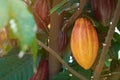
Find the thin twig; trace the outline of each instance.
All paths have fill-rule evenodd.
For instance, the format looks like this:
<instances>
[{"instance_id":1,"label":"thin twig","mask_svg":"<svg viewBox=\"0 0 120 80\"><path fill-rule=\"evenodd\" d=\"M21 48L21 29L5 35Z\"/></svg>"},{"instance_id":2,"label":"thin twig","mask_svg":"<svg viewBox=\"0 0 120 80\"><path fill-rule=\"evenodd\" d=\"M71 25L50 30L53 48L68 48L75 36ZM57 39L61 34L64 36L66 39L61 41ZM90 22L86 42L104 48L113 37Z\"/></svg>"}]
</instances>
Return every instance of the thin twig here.
<instances>
[{"instance_id":1,"label":"thin twig","mask_svg":"<svg viewBox=\"0 0 120 80\"><path fill-rule=\"evenodd\" d=\"M61 63L67 68L68 68L68 69L71 73L77 77L82 80L87 80L87 79L74 70L65 62L64 61L54 50L48 47L40 41L38 39L38 44L51 54L53 56Z\"/></svg>"},{"instance_id":2,"label":"thin twig","mask_svg":"<svg viewBox=\"0 0 120 80\"><path fill-rule=\"evenodd\" d=\"M80 5L78 9L70 18L64 25L62 28L62 31L67 31L67 30L75 21L81 13L83 9L87 2L87 0L80 0Z\"/></svg>"},{"instance_id":3,"label":"thin twig","mask_svg":"<svg viewBox=\"0 0 120 80\"><path fill-rule=\"evenodd\" d=\"M119 9L120 11L120 0L118 0L118 3L113 17L112 21L112 25L111 25L106 38L105 41L105 46L103 46L102 52L100 56L100 59L97 66L96 67L94 74L94 80L99 80L100 76L101 73L104 66L105 59L108 52L109 48L110 47L112 38L114 33L115 27L116 26L119 19L120 13Z\"/></svg>"},{"instance_id":4,"label":"thin twig","mask_svg":"<svg viewBox=\"0 0 120 80\"><path fill-rule=\"evenodd\" d=\"M119 75L120 73L120 72L114 72L107 74L99 76L102 78L114 75Z\"/></svg>"}]
</instances>

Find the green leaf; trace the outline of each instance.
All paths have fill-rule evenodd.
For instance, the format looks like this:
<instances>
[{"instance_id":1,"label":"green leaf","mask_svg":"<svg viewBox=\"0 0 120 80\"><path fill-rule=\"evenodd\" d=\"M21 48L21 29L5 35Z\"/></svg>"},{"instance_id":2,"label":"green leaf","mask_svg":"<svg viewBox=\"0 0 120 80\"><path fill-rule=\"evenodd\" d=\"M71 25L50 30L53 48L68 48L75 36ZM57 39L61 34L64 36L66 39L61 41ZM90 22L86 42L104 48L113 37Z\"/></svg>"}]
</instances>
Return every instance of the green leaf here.
<instances>
[{"instance_id":1,"label":"green leaf","mask_svg":"<svg viewBox=\"0 0 120 80\"><path fill-rule=\"evenodd\" d=\"M50 10L50 14L51 14L57 10L61 7L67 2L69 1L67 0L62 0L62 1Z\"/></svg>"},{"instance_id":2,"label":"green leaf","mask_svg":"<svg viewBox=\"0 0 120 80\"><path fill-rule=\"evenodd\" d=\"M120 49L120 44L116 42L115 42L113 43L112 43L111 47L110 52L109 52L112 59L118 60L118 52Z\"/></svg>"},{"instance_id":3,"label":"green leaf","mask_svg":"<svg viewBox=\"0 0 120 80\"><path fill-rule=\"evenodd\" d=\"M31 43L32 43L33 39L35 36L35 22L33 17L31 13L30 13L25 5L22 0L0 0L0 15L1 13L0 18L0 29L1 27L5 27L5 26L8 22L10 26L9 26L12 32L14 37L15 37L19 40L20 44L21 47L24 52Z\"/></svg>"},{"instance_id":4,"label":"green leaf","mask_svg":"<svg viewBox=\"0 0 120 80\"><path fill-rule=\"evenodd\" d=\"M0 28L5 27L5 26L8 22L9 17L8 12L8 7L7 0L0 0Z\"/></svg>"},{"instance_id":5,"label":"green leaf","mask_svg":"<svg viewBox=\"0 0 120 80\"><path fill-rule=\"evenodd\" d=\"M31 46L30 44L32 54L33 56L32 55L33 59L33 67L36 68L36 64L37 54L38 49L37 51L38 47L37 49L37 41L35 37L34 40L33 39Z\"/></svg>"},{"instance_id":6,"label":"green leaf","mask_svg":"<svg viewBox=\"0 0 120 80\"><path fill-rule=\"evenodd\" d=\"M17 38L18 38L20 42L22 47L29 45L30 45L30 44L32 41L35 35L35 30L34 32L35 26L35 22L33 17L31 13L30 15L30 13L27 9L27 8L23 2L24 1L18 0L11 0L13 1L9 0L8 0L10 8L9 6L9 10L11 19L10 22L10 26L15 36L17 36Z\"/></svg>"},{"instance_id":7,"label":"green leaf","mask_svg":"<svg viewBox=\"0 0 120 80\"><path fill-rule=\"evenodd\" d=\"M64 72L60 72L57 76L53 77L53 79L51 80L70 80L69 73L70 72L66 71Z\"/></svg>"},{"instance_id":8,"label":"green leaf","mask_svg":"<svg viewBox=\"0 0 120 80\"><path fill-rule=\"evenodd\" d=\"M105 65L108 67L110 67L111 62L109 61L110 57L108 54L106 57Z\"/></svg>"},{"instance_id":9,"label":"green leaf","mask_svg":"<svg viewBox=\"0 0 120 80\"><path fill-rule=\"evenodd\" d=\"M37 41L35 37L34 40L33 40L31 45L30 48L31 46L31 51L33 55L33 59L35 60L37 56L37 50L38 52L37 47Z\"/></svg>"},{"instance_id":10,"label":"green leaf","mask_svg":"<svg viewBox=\"0 0 120 80\"><path fill-rule=\"evenodd\" d=\"M29 78L31 78L33 74L33 63L32 56L27 54L21 59L18 58L18 54L19 50L18 49L14 49L10 51L7 56L0 58L0 80L29 80ZM40 58L41 57L37 57L36 64L37 66L39 64Z\"/></svg>"},{"instance_id":11,"label":"green leaf","mask_svg":"<svg viewBox=\"0 0 120 80\"><path fill-rule=\"evenodd\" d=\"M58 14L60 14L64 11L66 10L70 10L74 9L78 7L78 4L75 4L80 2L80 0L69 0L67 3L62 6L57 10Z\"/></svg>"}]
</instances>

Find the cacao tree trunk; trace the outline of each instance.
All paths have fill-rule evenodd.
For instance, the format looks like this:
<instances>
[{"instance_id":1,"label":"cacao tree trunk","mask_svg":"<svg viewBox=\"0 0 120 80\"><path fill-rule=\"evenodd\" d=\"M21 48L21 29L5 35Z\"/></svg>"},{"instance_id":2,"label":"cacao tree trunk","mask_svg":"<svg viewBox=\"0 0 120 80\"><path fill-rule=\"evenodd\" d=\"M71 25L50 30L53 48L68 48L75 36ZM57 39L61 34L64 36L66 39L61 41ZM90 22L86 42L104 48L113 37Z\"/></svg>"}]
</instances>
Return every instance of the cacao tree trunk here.
<instances>
[{"instance_id":1,"label":"cacao tree trunk","mask_svg":"<svg viewBox=\"0 0 120 80\"><path fill-rule=\"evenodd\" d=\"M59 31L62 24L63 18L63 16L62 15L58 15L55 11L54 13L50 15L50 19L51 23L50 21L51 28L50 26L49 41L50 39L49 44L48 46L54 50L59 54L58 51L58 41ZM59 72L61 68L61 65L56 58L51 55L49 55L48 61L49 59L48 63L49 61L49 80L51 80L53 76ZM53 0L52 4L52 8L53 7L61 1L62 0Z\"/></svg>"}]
</instances>

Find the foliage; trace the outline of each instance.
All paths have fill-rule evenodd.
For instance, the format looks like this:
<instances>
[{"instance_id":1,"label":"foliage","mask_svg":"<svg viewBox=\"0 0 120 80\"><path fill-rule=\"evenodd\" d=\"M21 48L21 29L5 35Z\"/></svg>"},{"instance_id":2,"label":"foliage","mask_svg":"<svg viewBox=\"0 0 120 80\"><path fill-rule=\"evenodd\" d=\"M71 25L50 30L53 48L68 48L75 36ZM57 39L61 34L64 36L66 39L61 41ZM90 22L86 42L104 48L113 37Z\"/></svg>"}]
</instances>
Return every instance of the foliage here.
<instances>
[{"instance_id":1,"label":"foliage","mask_svg":"<svg viewBox=\"0 0 120 80\"><path fill-rule=\"evenodd\" d=\"M65 11L69 10L74 9L78 6L77 3L79 3L79 0L64 0L62 1L57 5L50 10L50 12L51 14L56 11L59 13L57 14L61 14L64 10Z\"/></svg>"},{"instance_id":2,"label":"foliage","mask_svg":"<svg viewBox=\"0 0 120 80\"><path fill-rule=\"evenodd\" d=\"M18 58L18 55L19 49L15 49L17 48L13 49L10 51L9 51L7 56L0 58L0 65L1 63L0 68L0 80L27 80L29 77L30 79L33 74L33 63L32 56L27 54L22 58L23 59ZM37 57L37 60L36 64L37 66L40 60L40 57Z\"/></svg>"},{"instance_id":3,"label":"foliage","mask_svg":"<svg viewBox=\"0 0 120 80\"><path fill-rule=\"evenodd\" d=\"M35 69L39 62L41 57L44 58L48 57L47 51L46 51L37 44L38 40L42 41L42 42L48 46L49 38L49 33L47 33L39 29L37 29L36 23L34 20L34 16L31 10L32 6L33 3L29 5L24 3L26 2L24 1L29 1L34 2L36 0L0 0L0 31L4 28L8 31L7 33L8 39L8 43L6 51L7 53L8 51L7 55L0 57L0 80L27 80L33 76L33 66ZM103 48L107 33L110 28L108 24L106 27L94 17L94 13L92 9L91 8L90 1L88 1L84 8L79 16L80 17L84 17L89 18L96 30L99 38L99 44L98 59L97 57L96 62L89 70L85 70L79 65L77 63L74 59L71 54L70 43L71 32L73 28L73 25L70 25L69 28L66 33L68 38L67 42L67 46L63 51L63 55L62 59L71 67L80 74L87 78L89 80L90 80L93 75L95 69L94 68L96 65L101 53L102 48ZM105 65L102 71L101 77L103 74L103 76L112 72L116 72L116 71L120 72L119 65L120 65L118 57L118 53L120 49L120 34L117 32L115 32L112 38L112 40L107 56L106 54L106 59L104 63ZM54 14L54 12L57 12L57 14L61 15L61 13L64 13L63 18L64 18L63 23L67 24L68 19L70 19L72 15L76 16L75 13L78 9L79 5L81 5L82 0L62 0L50 10L50 15ZM62 67L61 72L60 72L53 77L52 80L80 80L70 72L62 63ZM11 44L10 40L13 40L11 39L16 39L18 44L17 46L11 46ZM120 32L120 18L117 24L116 27ZM1 54L1 53L4 49L0 47L0 56ZM114 5L116 6L119 0L115 0L116 4ZM104 76L109 78L112 76ZM0 44L0 46L4 47L3 46L3 44ZM117 79L115 80L119 79L119 75ZM40 55L36 54L39 53ZM72 61L72 62L69 61L73 60ZM106 71L103 70L108 70Z\"/></svg>"}]
</instances>

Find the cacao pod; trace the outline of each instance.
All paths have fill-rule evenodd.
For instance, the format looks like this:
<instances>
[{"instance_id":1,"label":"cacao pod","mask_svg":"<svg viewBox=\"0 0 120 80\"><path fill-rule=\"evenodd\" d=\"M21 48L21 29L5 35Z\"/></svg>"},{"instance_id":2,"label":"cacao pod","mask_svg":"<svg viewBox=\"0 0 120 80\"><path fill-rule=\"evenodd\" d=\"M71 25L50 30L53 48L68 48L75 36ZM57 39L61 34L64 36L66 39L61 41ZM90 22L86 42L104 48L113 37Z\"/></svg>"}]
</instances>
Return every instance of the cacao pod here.
<instances>
[{"instance_id":1,"label":"cacao pod","mask_svg":"<svg viewBox=\"0 0 120 80\"><path fill-rule=\"evenodd\" d=\"M41 59L41 60L37 69L37 74L36 72L30 80L48 80L48 60L45 59Z\"/></svg>"},{"instance_id":2,"label":"cacao pod","mask_svg":"<svg viewBox=\"0 0 120 80\"><path fill-rule=\"evenodd\" d=\"M115 4L114 0L91 0L91 4L93 12L97 20L101 22L104 26L108 25L110 22L110 20L113 14L115 6L114 8L114 4Z\"/></svg>"},{"instance_id":3,"label":"cacao pod","mask_svg":"<svg viewBox=\"0 0 120 80\"><path fill-rule=\"evenodd\" d=\"M48 5L47 4L47 0L36 0L33 5L33 14L37 25L39 29L43 29L41 30L45 31L47 27L50 22L49 9Z\"/></svg>"},{"instance_id":4,"label":"cacao pod","mask_svg":"<svg viewBox=\"0 0 120 80\"><path fill-rule=\"evenodd\" d=\"M65 32L61 31L60 30L59 35L58 39L59 37L58 42L58 50L60 53L63 52L63 51L65 48L67 44L67 34Z\"/></svg>"},{"instance_id":5,"label":"cacao pod","mask_svg":"<svg viewBox=\"0 0 120 80\"><path fill-rule=\"evenodd\" d=\"M70 44L73 56L78 63L80 65L85 69L89 69L93 64L96 58L99 44L98 41L98 39L96 31L89 19L85 18L80 18L78 19L77 19L73 28L71 36L71 40Z\"/></svg>"}]
</instances>

